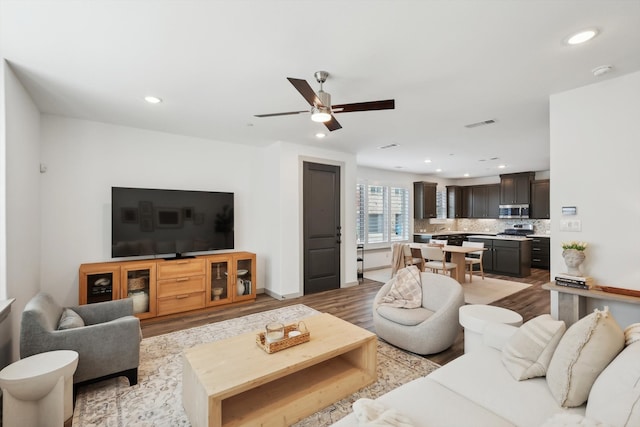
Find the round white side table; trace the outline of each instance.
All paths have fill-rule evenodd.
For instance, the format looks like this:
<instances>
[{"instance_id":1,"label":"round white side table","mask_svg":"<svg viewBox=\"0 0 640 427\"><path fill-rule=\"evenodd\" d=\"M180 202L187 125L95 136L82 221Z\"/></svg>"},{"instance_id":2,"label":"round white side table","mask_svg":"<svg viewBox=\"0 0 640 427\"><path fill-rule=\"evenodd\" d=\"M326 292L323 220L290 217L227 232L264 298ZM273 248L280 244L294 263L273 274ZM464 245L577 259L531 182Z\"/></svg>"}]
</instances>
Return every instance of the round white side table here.
<instances>
[{"instance_id":1,"label":"round white side table","mask_svg":"<svg viewBox=\"0 0 640 427\"><path fill-rule=\"evenodd\" d=\"M70 350L59 350L37 354L20 360L6 367L0 371L0 386L3 391L3 427L58 427L63 425L65 421L71 417L73 412L73 375L78 365L78 353Z\"/></svg>"},{"instance_id":2,"label":"round white side table","mask_svg":"<svg viewBox=\"0 0 640 427\"><path fill-rule=\"evenodd\" d=\"M521 315L514 311L499 307L487 305L475 304L477 305L465 305L459 308L459 322L464 328L464 352L467 353L482 346L482 334L487 322L494 322L517 326L522 325L523 319Z\"/></svg>"}]
</instances>

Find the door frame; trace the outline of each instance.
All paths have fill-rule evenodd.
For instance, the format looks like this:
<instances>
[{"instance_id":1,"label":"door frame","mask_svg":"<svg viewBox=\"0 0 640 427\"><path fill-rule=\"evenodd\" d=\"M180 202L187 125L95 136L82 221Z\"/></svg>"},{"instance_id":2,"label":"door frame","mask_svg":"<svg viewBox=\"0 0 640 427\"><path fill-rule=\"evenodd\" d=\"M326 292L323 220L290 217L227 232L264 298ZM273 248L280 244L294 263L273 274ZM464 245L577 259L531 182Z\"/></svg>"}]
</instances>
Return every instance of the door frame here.
<instances>
[{"instance_id":1,"label":"door frame","mask_svg":"<svg viewBox=\"0 0 640 427\"><path fill-rule=\"evenodd\" d=\"M340 167L340 223L342 226L342 231L343 237L340 244L340 270L339 274L340 282L340 288L345 287L345 237L344 239L345 231L345 174L346 166L345 162L321 158L306 156L299 156L298 161L298 167L299 173L298 186L300 198L300 202L298 207L299 229L299 253L303 255L299 258L299 294L304 295L304 206L304 184L303 180L304 172L304 163L308 162Z\"/></svg>"}]
</instances>

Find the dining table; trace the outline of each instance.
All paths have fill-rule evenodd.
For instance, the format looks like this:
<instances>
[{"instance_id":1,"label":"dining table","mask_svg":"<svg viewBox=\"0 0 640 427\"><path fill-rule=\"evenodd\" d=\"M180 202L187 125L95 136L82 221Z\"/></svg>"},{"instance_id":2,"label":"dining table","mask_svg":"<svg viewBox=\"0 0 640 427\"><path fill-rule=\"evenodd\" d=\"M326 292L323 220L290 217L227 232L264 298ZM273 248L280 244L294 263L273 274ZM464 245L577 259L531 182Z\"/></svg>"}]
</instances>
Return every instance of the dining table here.
<instances>
[{"instance_id":1,"label":"dining table","mask_svg":"<svg viewBox=\"0 0 640 427\"><path fill-rule=\"evenodd\" d=\"M446 245L442 247L443 252L447 253L451 253L451 262L456 264L456 269L452 271L452 277L456 279L461 284L466 282L466 273L465 256L469 253L481 251L487 249L485 248L466 246Z\"/></svg>"}]
</instances>

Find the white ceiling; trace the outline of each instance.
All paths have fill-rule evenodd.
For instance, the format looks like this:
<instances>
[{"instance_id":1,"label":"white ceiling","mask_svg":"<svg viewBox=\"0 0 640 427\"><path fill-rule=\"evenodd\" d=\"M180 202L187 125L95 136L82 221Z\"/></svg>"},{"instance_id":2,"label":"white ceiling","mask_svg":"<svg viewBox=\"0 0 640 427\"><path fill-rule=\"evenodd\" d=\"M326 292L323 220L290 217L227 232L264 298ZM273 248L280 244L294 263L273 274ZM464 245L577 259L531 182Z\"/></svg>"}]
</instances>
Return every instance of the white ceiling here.
<instances>
[{"instance_id":1,"label":"white ceiling","mask_svg":"<svg viewBox=\"0 0 640 427\"><path fill-rule=\"evenodd\" d=\"M515 0L365 1L357 0L323 1L231 0L218 1L116 0L0 0L0 49L42 112L224 141L260 145L283 141L356 153L359 165L453 178L490 176L502 173L549 169L549 95L640 70L640 0ZM396 110L336 114L343 127L319 141L314 134L325 129L306 114L258 119L253 114L303 110L309 106L285 77L305 78L317 92L313 73L325 69L331 74L324 87L336 104L395 98ZM571 32L596 26L601 34L586 45L568 46L562 42ZM613 66L613 71L596 79L590 70L605 63ZM496 124L469 129L463 125L495 118ZM165 100L154 107L141 99L151 93ZM377 148L392 143L400 146L383 151Z\"/></svg>"}]
</instances>

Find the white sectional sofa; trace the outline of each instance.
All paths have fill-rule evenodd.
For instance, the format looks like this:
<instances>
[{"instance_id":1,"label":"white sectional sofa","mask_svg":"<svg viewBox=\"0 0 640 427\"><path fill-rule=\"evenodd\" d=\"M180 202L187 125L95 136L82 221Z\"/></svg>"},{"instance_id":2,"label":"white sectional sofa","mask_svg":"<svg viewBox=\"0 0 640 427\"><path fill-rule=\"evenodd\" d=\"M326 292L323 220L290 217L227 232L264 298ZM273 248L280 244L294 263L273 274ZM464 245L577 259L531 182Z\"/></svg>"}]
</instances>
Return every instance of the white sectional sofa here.
<instances>
[{"instance_id":1,"label":"white sectional sofa","mask_svg":"<svg viewBox=\"0 0 640 427\"><path fill-rule=\"evenodd\" d=\"M412 426L437 427L483 426L490 427L512 426L527 427L578 425L564 422L566 418L577 418L582 422L591 421L593 426L640 426L640 341L626 346L611 363L603 362L606 367L599 375L590 390L588 403L568 409L560 406L553 394L545 376L516 381L502 362L502 350L518 327L494 323L487 326L483 334L483 346L454 360L425 377L410 382L378 398L375 402L408 418ZM356 414L352 413L333 425L337 427L349 427L369 424L359 424ZM383 423L374 425L388 425Z\"/></svg>"}]
</instances>

